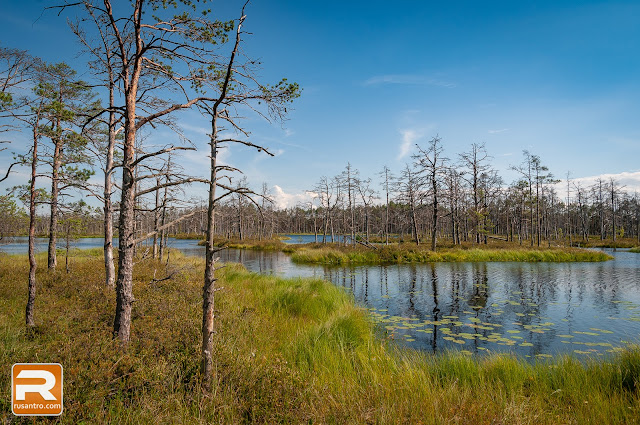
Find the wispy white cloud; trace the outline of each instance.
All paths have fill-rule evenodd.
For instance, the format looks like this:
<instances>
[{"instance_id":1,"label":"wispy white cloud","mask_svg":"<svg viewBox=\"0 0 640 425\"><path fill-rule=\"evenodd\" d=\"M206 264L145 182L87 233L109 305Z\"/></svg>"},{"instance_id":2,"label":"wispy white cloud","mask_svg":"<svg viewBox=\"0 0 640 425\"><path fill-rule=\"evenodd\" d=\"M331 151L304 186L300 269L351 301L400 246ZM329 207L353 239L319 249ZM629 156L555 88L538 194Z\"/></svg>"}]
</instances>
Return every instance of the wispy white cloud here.
<instances>
[{"instance_id":1,"label":"wispy white cloud","mask_svg":"<svg viewBox=\"0 0 640 425\"><path fill-rule=\"evenodd\" d=\"M313 200L317 195L311 192L289 193L285 192L279 185L273 185L273 199L275 204L277 208L286 208L293 207L299 204L309 202Z\"/></svg>"},{"instance_id":2,"label":"wispy white cloud","mask_svg":"<svg viewBox=\"0 0 640 425\"><path fill-rule=\"evenodd\" d=\"M387 75L373 76L362 83L366 86L386 84L415 85L425 85L449 88L453 88L458 87L456 83L427 76L415 74L391 74Z\"/></svg>"},{"instance_id":3,"label":"wispy white cloud","mask_svg":"<svg viewBox=\"0 0 640 425\"><path fill-rule=\"evenodd\" d=\"M504 128L504 129L493 130L489 130L488 133L491 134L497 134L505 132L509 130L508 128Z\"/></svg>"},{"instance_id":4,"label":"wispy white cloud","mask_svg":"<svg viewBox=\"0 0 640 425\"><path fill-rule=\"evenodd\" d=\"M402 136L402 140L400 146L399 155L398 153L397 159L400 160L407 156L418 139L422 137L422 133L416 130L412 129L406 129L404 130L399 130Z\"/></svg>"},{"instance_id":5,"label":"wispy white cloud","mask_svg":"<svg viewBox=\"0 0 640 425\"><path fill-rule=\"evenodd\" d=\"M570 178L571 183L570 190L573 191L575 187L575 184L579 184L582 188L587 188L596 184L598 179L602 179L605 183L609 183L613 178L622 190L628 193L640 192L640 171L628 171L630 172L615 173L613 174L609 173L592 176L574 178ZM563 180L555 185L556 190L560 193L566 193L567 187L566 180Z\"/></svg>"}]
</instances>

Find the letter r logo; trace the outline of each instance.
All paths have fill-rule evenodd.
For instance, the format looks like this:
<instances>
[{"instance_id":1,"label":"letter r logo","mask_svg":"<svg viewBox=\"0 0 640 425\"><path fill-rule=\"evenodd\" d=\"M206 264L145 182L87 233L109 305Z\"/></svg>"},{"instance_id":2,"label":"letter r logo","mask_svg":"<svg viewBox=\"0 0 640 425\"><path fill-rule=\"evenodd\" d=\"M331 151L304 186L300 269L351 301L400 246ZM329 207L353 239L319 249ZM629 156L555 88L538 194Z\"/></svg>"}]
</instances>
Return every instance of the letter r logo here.
<instances>
[{"instance_id":1,"label":"letter r logo","mask_svg":"<svg viewBox=\"0 0 640 425\"><path fill-rule=\"evenodd\" d=\"M54 387L56 383L56 379L53 373L45 370L21 370L16 377L17 382L21 382L21 378L36 378L45 379L45 383L36 385L20 384L15 384L16 391L16 395L15 397L16 401L26 401L26 392L33 393L39 393L44 400L56 400L56 397L50 392Z\"/></svg>"},{"instance_id":2,"label":"letter r logo","mask_svg":"<svg viewBox=\"0 0 640 425\"><path fill-rule=\"evenodd\" d=\"M63 374L62 365L55 363L17 363L12 366L12 412L18 416L44 416L61 415L63 406Z\"/></svg>"}]
</instances>

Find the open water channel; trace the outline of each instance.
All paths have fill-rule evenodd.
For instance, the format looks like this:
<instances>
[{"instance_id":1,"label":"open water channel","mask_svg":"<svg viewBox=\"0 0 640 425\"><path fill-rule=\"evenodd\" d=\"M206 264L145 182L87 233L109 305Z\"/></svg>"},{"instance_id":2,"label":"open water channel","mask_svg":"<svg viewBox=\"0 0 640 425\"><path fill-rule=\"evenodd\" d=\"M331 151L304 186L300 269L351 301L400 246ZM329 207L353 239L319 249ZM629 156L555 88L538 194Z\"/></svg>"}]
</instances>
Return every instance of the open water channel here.
<instances>
[{"instance_id":1,"label":"open water channel","mask_svg":"<svg viewBox=\"0 0 640 425\"><path fill-rule=\"evenodd\" d=\"M578 356L602 356L621 348L626 344L640 342L640 255L623 250L606 250L615 260L601 263L447 263L336 267L294 264L286 253L228 249L219 254L222 261L240 262L251 271L287 277L313 277L327 280L351 292L358 303L370 310L384 336L407 346L432 352L454 349L476 354L492 352L513 352L527 358L547 357L560 353L572 353ZM204 249L194 240L169 239L169 245L188 255L204 256ZM0 253L26 253L26 238L15 238L12 243L0 245ZM102 247L102 238L86 238L73 242L76 248ZM310 237L293 236L289 243L311 242ZM46 239L38 240L38 249L46 251Z\"/></svg>"}]
</instances>

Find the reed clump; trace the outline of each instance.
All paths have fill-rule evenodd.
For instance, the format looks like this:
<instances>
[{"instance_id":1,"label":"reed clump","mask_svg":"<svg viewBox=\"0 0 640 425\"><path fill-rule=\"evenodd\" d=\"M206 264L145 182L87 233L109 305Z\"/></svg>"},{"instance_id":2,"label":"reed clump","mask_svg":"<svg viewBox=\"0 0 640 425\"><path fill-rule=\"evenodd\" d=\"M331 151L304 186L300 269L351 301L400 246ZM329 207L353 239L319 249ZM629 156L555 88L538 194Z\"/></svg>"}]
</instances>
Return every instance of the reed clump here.
<instances>
[{"instance_id":1,"label":"reed clump","mask_svg":"<svg viewBox=\"0 0 640 425\"><path fill-rule=\"evenodd\" d=\"M640 415L640 348L631 346L605 360L578 361L570 356L532 364L509 355L492 355L479 359L454 352L433 355L395 347L379 336L366 310L356 306L349 294L325 281L314 279L286 279L249 273L240 265L228 265L218 273L220 290L216 298L215 376L213 392L206 395L200 390L199 353L202 260L174 255L170 263L139 259L134 278L134 306L131 343L125 348L111 338L114 290L104 287L99 255L74 258L73 272L38 270L37 329L26 333L23 322L27 264L26 256L0 256L0 362L8 368L14 362L61 362L65 372L65 411L58 420L63 423L359 423L396 423L605 424L637 422ZM3 422L11 422L9 373L0 374L0 402ZM172 279L157 280L172 272Z\"/></svg>"}]
</instances>

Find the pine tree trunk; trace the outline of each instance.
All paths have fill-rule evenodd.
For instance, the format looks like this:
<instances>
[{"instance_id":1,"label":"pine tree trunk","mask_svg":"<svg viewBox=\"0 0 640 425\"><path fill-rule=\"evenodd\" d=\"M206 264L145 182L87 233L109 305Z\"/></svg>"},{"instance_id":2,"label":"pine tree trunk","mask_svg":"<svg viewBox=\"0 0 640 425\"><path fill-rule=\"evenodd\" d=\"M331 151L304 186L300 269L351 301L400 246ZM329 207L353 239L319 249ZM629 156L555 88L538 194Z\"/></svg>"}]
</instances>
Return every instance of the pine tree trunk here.
<instances>
[{"instance_id":1,"label":"pine tree trunk","mask_svg":"<svg viewBox=\"0 0 640 425\"><path fill-rule=\"evenodd\" d=\"M59 172L61 164L61 141L56 140L54 150L51 191L50 214L49 236L48 251L48 269L55 269L57 262L56 252L57 238L58 206L58 194Z\"/></svg>"},{"instance_id":2,"label":"pine tree trunk","mask_svg":"<svg viewBox=\"0 0 640 425\"><path fill-rule=\"evenodd\" d=\"M105 171L104 194L104 244L105 280L106 287L114 287L116 278L113 251L113 209L111 197L112 191L112 177L114 162L114 153L116 137L115 132L116 121L114 112L110 112L109 117L109 136ZM110 90L110 104L113 105L113 87Z\"/></svg>"},{"instance_id":3,"label":"pine tree trunk","mask_svg":"<svg viewBox=\"0 0 640 425\"><path fill-rule=\"evenodd\" d=\"M167 187L165 187L164 190L162 205L161 223L160 224L163 229L160 233L160 244L159 249L158 258L162 261L164 257L165 249L167 242L167 238L168 232L165 231L164 227L166 220L166 214L167 192Z\"/></svg>"},{"instance_id":4,"label":"pine tree trunk","mask_svg":"<svg viewBox=\"0 0 640 425\"><path fill-rule=\"evenodd\" d=\"M25 319L27 328L35 327L34 311L36 291L36 271L37 265L35 257L35 233L36 211L36 190L35 186L36 180L37 156L38 150L38 140L37 125L34 125L33 132L33 146L31 170L30 195L29 211L30 215L29 228L28 251L29 263L28 288L28 298L26 306ZM36 123L39 121L37 118Z\"/></svg>"},{"instance_id":5,"label":"pine tree trunk","mask_svg":"<svg viewBox=\"0 0 640 425\"><path fill-rule=\"evenodd\" d=\"M210 391L213 378L213 363L212 359L215 311L214 313L215 281L215 257L216 250L214 246L215 212L216 187L217 171L217 143L216 139L217 131L217 125L215 111L212 118L211 153L211 176L209 184L209 198L207 218L206 253L206 258L203 291L202 342L201 352L202 358L201 368L205 389Z\"/></svg>"},{"instance_id":6,"label":"pine tree trunk","mask_svg":"<svg viewBox=\"0 0 640 425\"><path fill-rule=\"evenodd\" d=\"M124 343L128 342L130 338L131 314L134 299L132 291L132 283L134 248L135 189L136 185L134 176L135 170L134 162L135 154L135 106L130 106L127 110L125 126L125 132L123 166L123 182L121 192L121 197L119 223L119 243L118 272L116 286L116 309L114 321L114 336ZM136 100L131 98L131 93L128 93L128 102Z\"/></svg>"},{"instance_id":7,"label":"pine tree trunk","mask_svg":"<svg viewBox=\"0 0 640 425\"><path fill-rule=\"evenodd\" d=\"M160 200L159 189L156 189L155 194L155 198L154 221L154 231L156 232L153 236L153 241L152 258L158 258L158 230L160 218L159 207L160 209ZM156 184L159 185L161 181L157 180ZM160 244L163 242L160 240Z\"/></svg>"}]
</instances>

